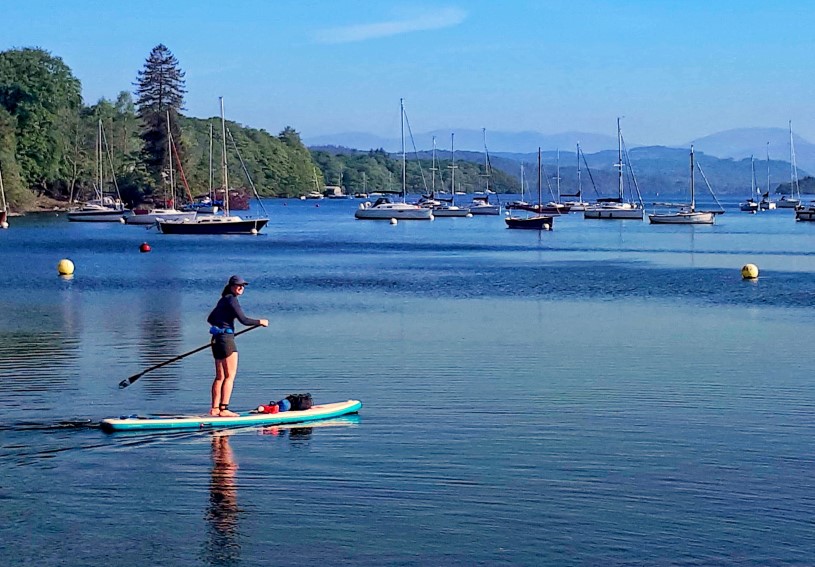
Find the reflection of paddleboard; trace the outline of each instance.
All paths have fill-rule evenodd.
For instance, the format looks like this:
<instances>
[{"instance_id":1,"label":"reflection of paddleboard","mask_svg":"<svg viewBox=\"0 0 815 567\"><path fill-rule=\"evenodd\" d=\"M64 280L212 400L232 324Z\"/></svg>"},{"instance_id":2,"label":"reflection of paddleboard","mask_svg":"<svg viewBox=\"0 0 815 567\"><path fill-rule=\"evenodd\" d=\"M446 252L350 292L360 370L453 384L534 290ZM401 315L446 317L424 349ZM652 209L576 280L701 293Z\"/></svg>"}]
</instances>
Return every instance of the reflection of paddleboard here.
<instances>
[{"instance_id":1,"label":"reflection of paddleboard","mask_svg":"<svg viewBox=\"0 0 815 567\"><path fill-rule=\"evenodd\" d=\"M241 413L236 417L215 417L207 415L194 415L108 418L103 420L100 425L103 430L108 431L179 429L197 429L297 423L328 419L350 414L357 413L362 406L362 402L355 400L321 405L314 405L310 410L281 412L272 414L258 413L254 411Z\"/></svg>"}]
</instances>

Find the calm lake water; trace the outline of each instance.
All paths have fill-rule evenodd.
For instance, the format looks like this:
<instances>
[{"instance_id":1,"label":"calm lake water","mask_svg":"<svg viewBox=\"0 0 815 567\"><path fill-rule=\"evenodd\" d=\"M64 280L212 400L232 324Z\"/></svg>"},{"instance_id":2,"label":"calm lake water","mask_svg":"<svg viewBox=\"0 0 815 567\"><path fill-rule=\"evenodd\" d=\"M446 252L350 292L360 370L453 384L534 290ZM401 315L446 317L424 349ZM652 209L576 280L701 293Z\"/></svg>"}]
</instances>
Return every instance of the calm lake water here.
<instances>
[{"instance_id":1,"label":"calm lake water","mask_svg":"<svg viewBox=\"0 0 815 567\"><path fill-rule=\"evenodd\" d=\"M651 226L646 222L588 221L574 215L556 220L554 232L507 231L500 216L391 224L353 220L354 201L268 201L271 224L260 236L168 236L130 225L69 223L63 214L11 218L12 229L0 232L0 469L0 535L4 565L616 565L811 565L815 559L815 396L811 357L815 303L815 223L795 223L789 209L748 215L731 208L714 226ZM207 411L213 363L207 350L149 374L123 391L116 387L121 379L208 342L206 316L233 272L252 282L241 301L249 316L270 318L270 326L239 337L240 369L231 407L244 410L296 392L310 392L318 403L357 398L365 403L360 415L305 427L106 435L95 426L104 416ZM59 279L55 265L64 257L77 265L74 279ZM758 281L742 281L739 269L747 262L760 266ZM150 254L138 253L144 240L153 247Z\"/></svg>"}]
</instances>

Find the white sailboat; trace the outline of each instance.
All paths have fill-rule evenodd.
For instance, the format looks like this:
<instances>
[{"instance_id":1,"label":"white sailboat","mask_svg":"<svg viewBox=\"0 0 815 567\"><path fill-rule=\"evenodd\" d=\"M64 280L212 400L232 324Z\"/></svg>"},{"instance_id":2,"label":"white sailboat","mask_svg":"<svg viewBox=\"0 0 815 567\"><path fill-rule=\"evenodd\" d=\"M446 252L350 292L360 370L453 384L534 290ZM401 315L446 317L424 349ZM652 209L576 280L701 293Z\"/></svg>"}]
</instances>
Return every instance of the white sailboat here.
<instances>
[{"instance_id":1,"label":"white sailboat","mask_svg":"<svg viewBox=\"0 0 815 567\"><path fill-rule=\"evenodd\" d=\"M563 204L569 207L569 212L583 212L591 205L582 199L582 188L581 165L581 156L585 162L585 156L582 156L579 141L576 145L577 169L577 188L575 193L567 194L562 194L562 197L571 197L574 199L563 201Z\"/></svg>"},{"instance_id":2,"label":"white sailboat","mask_svg":"<svg viewBox=\"0 0 815 567\"><path fill-rule=\"evenodd\" d=\"M766 156L767 170L767 179L766 192L762 196L759 206L761 210L772 210L776 209L776 202L770 198L770 169L769 146L769 142L767 142Z\"/></svg>"},{"instance_id":3,"label":"white sailboat","mask_svg":"<svg viewBox=\"0 0 815 567\"><path fill-rule=\"evenodd\" d=\"M755 199L756 194L761 192L757 190L754 160L751 154L751 188L749 197L739 205L741 212L757 213L759 209L759 204Z\"/></svg>"},{"instance_id":4,"label":"white sailboat","mask_svg":"<svg viewBox=\"0 0 815 567\"><path fill-rule=\"evenodd\" d=\"M433 171L433 180L431 194L434 200L431 206L434 217L471 217L472 215L468 207L462 207L455 205L455 171L458 167L455 165L454 142L454 133L451 133L451 163L448 167L451 171L451 195L449 199L435 199L435 171ZM435 169L435 138L434 136L433 161L433 165Z\"/></svg>"},{"instance_id":5,"label":"white sailboat","mask_svg":"<svg viewBox=\"0 0 815 567\"><path fill-rule=\"evenodd\" d=\"M693 146L691 146L690 153L690 203L686 205L682 205L678 211L649 214L649 221L653 224L713 224L715 220L715 213L708 211L697 211L695 207L695 167Z\"/></svg>"},{"instance_id":6,"label":"white sailboat","mask_svg":"<svg viewBox=\"0 0 815 567\"><path fill-rule=\"evenodd\" d=\"M482 128L483 139L484 143L485 165L485 172L483 175L485 179L485 190L483 196L479 195L472 198L472 203L469 208L472 215L499 215L501 212L501 205L498 203L490 203L490 197L491 191L489 187L489 181L491 173L491 169L486 141L486 129Z\"/></svg>"},{"instance_id":7,"label":"white sailboat","mask_svg":"<svg viewBox=\"0 0 815 567\"><path fill-rule=\"evenodd\" d=\"M630 193L636 190L638 197L638 201L633 200L633 196L627 201L625 200L624 181L624 167L628 167L630 172L632 172L629 160L623 160L623 140L620 125L620 118L617 119L618 149L618 162L614 165L618 170L618 197L597 199L597 203L584 208L584 219L625 219L643 220L644 209L641 196L634 180L634 188L629 188Z\"/></svg>"},{"instance_id":8,"label":"white sailboat","mask_svg":"<svg viewBox=\"0 0 815 567\"><path fill-rule=\"evenodd\" d=\"M137 208L133 210L133 214L126 219L126 224L151 226L162 220L173 220L178 221L186 219L193 219L196 215L196 211L184 211L176 209L173 204L175 201L175 180L173 162L173 139L170 126L170 114L168 110L166 114L167 132L167 140L169 164L169 199L165 199L165 207L141 208Z\"/></svg>"},{"instance_id":9,"label":"white sailboat","mask_svg":"<svg viewBox=\"0 0 815 567\"><path fill-rule=\"evenodd\" d=\"M95 150L96 156L96 177L94 189L96 198L86 202L80 207L70 210L66 215L69 221L76 222L120 222L128 216L130 212L125 208L120 197L112 165L112 160L109 159L107 142L101 119L99 118L97 128L97 138ZM106 156L110 163L111 174L116 192L116 197L104 194L104 165Z\"/></svg>"},{"instance_id":10,"label":"white sailboat","mask_svg":"<svg viewBox=\"0 0 815 567\"><path fill-rule=\"evenodd\" d=\"M405 126L405 115L403 99L400 99L401 130L402 166L402 179L401 202L392 202L388 196L382 196L372 205L368 202L360 204L359 208L355 211L355 218L362 220L433 220L433 209L405 203L406 193L406 157L404 124Z\"/></svg>"},{"instance_id":11,"label":"white sailboat","mask_svg":"<svg viewBox=\"0 0 815 567\"><path fill-rule=\"evenodd\" d=\"M790 191L789 195L784 195L777 201L777 208L796 208L801 204L800 193L800 189L798 181L797 167L794 147L793 136L791 128L791 121L789 121L790 151Z\"/></svg>"}]
</instances>

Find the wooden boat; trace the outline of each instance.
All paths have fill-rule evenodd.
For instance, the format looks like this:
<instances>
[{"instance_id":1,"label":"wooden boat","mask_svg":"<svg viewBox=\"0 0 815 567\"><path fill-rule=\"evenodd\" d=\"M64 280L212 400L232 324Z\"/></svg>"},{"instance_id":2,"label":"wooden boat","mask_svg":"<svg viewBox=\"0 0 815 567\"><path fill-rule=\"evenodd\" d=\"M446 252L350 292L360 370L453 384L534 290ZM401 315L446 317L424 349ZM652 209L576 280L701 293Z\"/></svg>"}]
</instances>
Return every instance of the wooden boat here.
<instances>
[{"instance_id":1,"label":"wooden boat","mask_svg":"<svg viewBox=\"0 0 815 567\"><path fill-rule=\"evenodd\" d=\"M512 229L543 230L552 230L554 217L550 215L536 214L525 217L517 216L509 216L504 219L508 228ZM538 194L539 204L542 198L541 167L541 150L539 147L538 152Z\"/></svg>"}]
</instances>

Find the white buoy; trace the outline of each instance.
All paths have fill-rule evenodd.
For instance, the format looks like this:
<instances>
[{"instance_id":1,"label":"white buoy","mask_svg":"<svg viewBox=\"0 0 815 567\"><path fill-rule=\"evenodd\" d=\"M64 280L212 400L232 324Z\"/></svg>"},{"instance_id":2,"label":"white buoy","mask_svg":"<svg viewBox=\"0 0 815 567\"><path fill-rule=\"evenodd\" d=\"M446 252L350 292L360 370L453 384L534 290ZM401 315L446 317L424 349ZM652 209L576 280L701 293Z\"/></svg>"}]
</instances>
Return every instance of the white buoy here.
<instances>
[{"instance_id":1,"label":"white buoy","mask_svg":"<svg viewBox=\"0 0 815 567\"><path fill-rule=\"evenodd\" d=\"M119 221L121 224L125 224L125 222L126 222L124 217L121 217L120 216Z\"/></svg>"},{"instance_id":2,"label":"white buoy","mask_svg":"<svg viewBox=\"0 0 815 567\"><path fill-rule=\"evenodd\" d=\"M544 223L543 225L543 229L548 231L549 229L550 231L550 225L548 223Z\"/></svg>"},{"instance_id":3,"label":"white buoy","mask_svg":"<svg viewBox=\"0 0 815 567\"><path fill-rule=\"evenodd\" d=\"M3 223L0 223L0 228L4 229L8 229L9 227L9 223L5 221L1 222Z\"/></svg>"},{"instance_id":4,"label":"white buoy","mask_svg":"<svg viewBox=\"0 0 815 567\"><path fill-rule=\"evenodd\" d=\"M433 221L434 219L435 221L435 216L431 214L429 218L429 220Z\"/></svg>"},{"instance_id":5,"label":"white buoy","mask_svg":"<svg viewBox=\"0 0 815 567\"><path fill-rule=\"evenodd\" d=\"M252 235L257 235L258 233L258 232L256 228L252 228L254 229L250 229L252 230L250 231Z\"/></svg>"},{"instance_id":6,"label":"white buoy","mask_svg":"<svg viewBox=\"0 0 815 567\"><path fill-rule=\"evenodd\" d=\"M467 213L466 216L466 218L472 218L473 216L473 214L471 213Z\"/></svg>"},{"instance_id":7,"label":"white buoy","mask_svg":"<svg viewBox=\"0 0 815 567\"><path fill-rule=\"evenodd\" d=\"M398 224L398 220L395 218L391 218L390 220L390 224L393 225L394 225Z\"/></svg>"}]
</instances>

